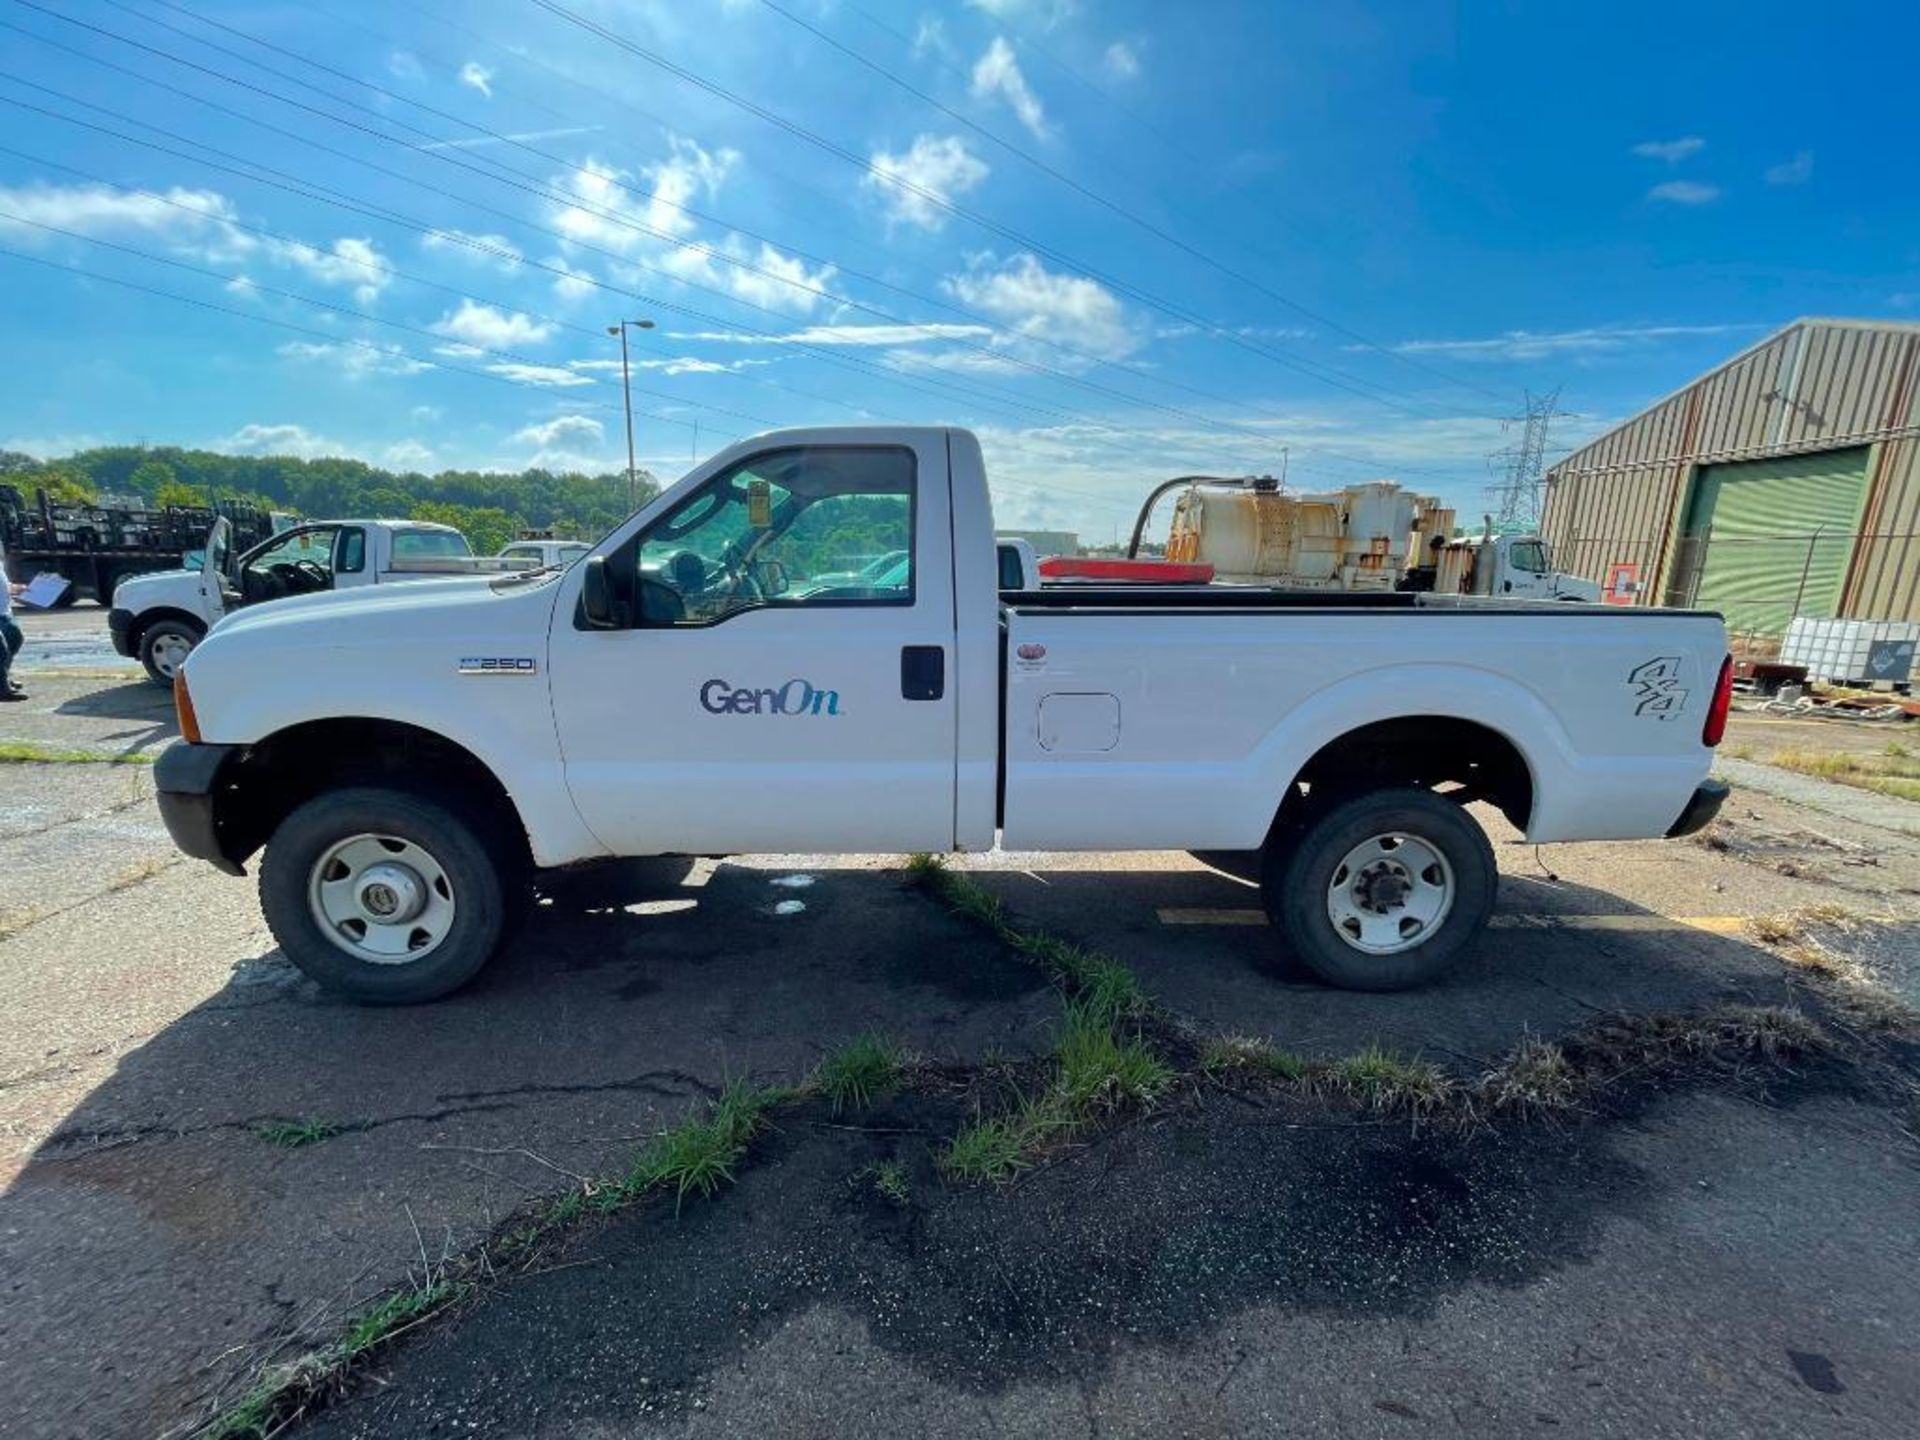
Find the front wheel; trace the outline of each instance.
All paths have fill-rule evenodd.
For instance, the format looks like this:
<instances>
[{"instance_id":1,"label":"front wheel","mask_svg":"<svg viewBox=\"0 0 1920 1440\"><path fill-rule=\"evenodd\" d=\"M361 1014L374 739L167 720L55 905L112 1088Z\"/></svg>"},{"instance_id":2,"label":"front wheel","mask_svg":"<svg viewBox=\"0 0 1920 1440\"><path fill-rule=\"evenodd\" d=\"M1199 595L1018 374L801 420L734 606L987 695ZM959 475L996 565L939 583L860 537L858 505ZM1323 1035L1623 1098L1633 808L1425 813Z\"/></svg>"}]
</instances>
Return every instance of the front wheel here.
<instances>
[{"instance_id":1,"label":"front wheel","mask_svg":"<svg viewBox=\"0 0 1920 1440\"><path fill-rule=\"evenodd\" d=\"M139 657L151 682L170 689L177 673L204 634L202 629L184 620L159 620L146 627L141 636L138 648Z\"/></svg>"},{"instance_id":2,"label":"front wheel","mask_svg":"<svg viewBox=\"0 0 1920 1440\"><path fill-rule=\"evenodd\" d=\"M260 893L267 920L286 957L326 989L368 1004L405 1004L437 999L467 983L491 957L502 939L508 902L499 868L478 830L455 809L404 791L367 787L327 793L300 806L281 823L269 842L261 870Z\"/></svg>"},{"instance_id":3,"label":"front wheel","mask_svg":"<svg viewBox=\"0 0 1920 1440\"><path fill-rule=\"evenodd\" d=\"M1288 841L1270 844L1262 874L1262 900L1290 953L1322 981L1343 988L1374 991L1406 990L1435 980L1460 959L1491 913L1498 872L1486 833L1459 805L1424 788L1396 788L1357 795L1328 805Z\"/></svg>"}]
</instances>

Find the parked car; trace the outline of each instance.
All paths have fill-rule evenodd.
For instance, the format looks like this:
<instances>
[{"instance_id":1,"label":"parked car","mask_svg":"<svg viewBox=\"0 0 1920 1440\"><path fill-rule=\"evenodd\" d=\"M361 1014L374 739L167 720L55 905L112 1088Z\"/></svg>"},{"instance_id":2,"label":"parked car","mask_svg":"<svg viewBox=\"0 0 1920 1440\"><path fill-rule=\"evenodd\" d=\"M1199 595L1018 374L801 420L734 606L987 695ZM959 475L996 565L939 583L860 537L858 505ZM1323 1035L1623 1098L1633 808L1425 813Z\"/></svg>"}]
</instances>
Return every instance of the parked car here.
<instances>
[{"instance_id":1,"label":"parked car","mask_svg":"<svg viewBox=\"0 0 1920 1440\"><path fill-rule=\"evenodd\" d=\"M354 590L380 583L473 573L477 566L465 536L452 527L423 521L349 520L298 524L235 556L231 552L231 531L225 518L215 520L197 565L125 579L114 588L108 623L115 651L140 660L152 682L168 687L188 655L222 616L246 606L324 592Z\"/></svg>"},{"instance_id":2,"label":"parked car","mask_svg":"<svg viewBox=\"0 0 1920 1440\"><path fill-rule=\"evenodd\" d=\"M590 546L584 542L542 539L538 540L521 540L510 543L498 552L497 559L508 562L515 568L541 568L572 564L589 552Z\"/></svg>"},{"instance_id":3,"label":"parked car","mask_svg":"<svg viewBox=\"0 0 1920 1440\"><path fill-rule=\"evenodd\" d=\"M1484 800L1535 842L1687 835L1712 819L1727 790L1707 777L1732 689L1725 630L1715 614L1399 593L1333 594L1236 587L1056 586L1002 597L986 473L975 437L960 429L878 427L782 431L739 443L690 473L565 569L262 606L222 623L177 673L182 735L155 771L161 810L179 848L236 875L262 846L261 903L286 955L325 986L370 1002L419 1001L451 992L487 963L536 870L617 855L987 850L1216 850L1254 855L1275 942L1331 984L1386 991L1431 980L1460 958L1491 912L1497 877L1490 841L1465 804ZM826 583L851 537L907 553L905 570L861 585Z\"/></svg>"}]
</instances>

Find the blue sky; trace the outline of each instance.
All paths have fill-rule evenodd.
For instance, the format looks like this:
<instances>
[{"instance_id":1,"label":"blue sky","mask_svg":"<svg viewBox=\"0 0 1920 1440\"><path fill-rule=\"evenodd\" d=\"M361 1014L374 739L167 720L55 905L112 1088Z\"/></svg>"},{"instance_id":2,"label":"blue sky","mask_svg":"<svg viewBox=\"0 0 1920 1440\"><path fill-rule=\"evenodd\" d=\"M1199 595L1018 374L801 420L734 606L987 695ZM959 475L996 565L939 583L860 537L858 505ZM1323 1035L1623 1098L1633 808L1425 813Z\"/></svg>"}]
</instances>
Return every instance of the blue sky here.
<instances>
[{"instance_id":1,"label":"blue sky","mask_svg":"<svg viewBox=\"0 0 1920 1440\"><path fill-rule=\"evenodd\" d=\"M641 461L670 477L729 438L778 424L908 421L968 424L986 441L1002 524L1066 525L1106 540L1154 478L1280 468L1307 489L1390 475L1476 511L1502 426L1527 391L1562 387L1558 444L1580 440L1802 313L1920 318L1920 151L1907 92L1920 19L1885 5L1157 4L1112 0L10 0L0 10L0 287L13 362L0 397L0 444L40 453L124 440L357 457L402 468L622 465L615 319L654 319L634 344Z\"/></svg>"}]
</instances>

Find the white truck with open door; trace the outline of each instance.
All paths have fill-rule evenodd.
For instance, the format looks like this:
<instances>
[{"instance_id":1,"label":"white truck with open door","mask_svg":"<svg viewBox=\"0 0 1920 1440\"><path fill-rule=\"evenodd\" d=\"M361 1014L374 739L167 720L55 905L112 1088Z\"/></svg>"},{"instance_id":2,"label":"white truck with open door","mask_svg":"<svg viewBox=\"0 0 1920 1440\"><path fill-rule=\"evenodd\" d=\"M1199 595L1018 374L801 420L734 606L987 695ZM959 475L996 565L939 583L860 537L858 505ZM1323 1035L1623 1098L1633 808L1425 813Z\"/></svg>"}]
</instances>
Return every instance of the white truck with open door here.
<instances>
[{"instance_id":1,"label":"white truck with open door","mask_svg":"<svg viewBox=\"0 0 1920 1440\"><path fill-rule=\"evenodd\" d=\"M1707 777L1730 691L1724 627L1713 614L1380 594L1075 586L1003 593L979 445L963 430L887 427L785 431L741 442L700 466L565 569L290 599L229 617L188 659L175 686L184 738L157 765L161 810L179 847L234 874L261 847L263 908L287 956L324 984L367 1001L417 1001L449 992L480 970L538 871L607 857L686 854L1022 849L1252 851L1279 943L1331 983L1386 990L1429 980L1457 959L1487 919L1497 882L1491 847L1466 802L1489 802L1534 842L1685 834L1711 819L1726 791ZM865 574L867 560L898 551L891 566Z\"/></svg>"},{"instance_id":2,"label":"white truck with open door","mask_svg":"<svg viewBox=\"0 0 1920 1440\"><path fill-rule=\"evenodd\" d=\"M425 521L351 520L296 524L235 557L231 552L229 521L217 519L196 565L128 578L115 586L108 621L113 647L122 655L139 659L154 683L168 687L187 656L221 617L241 607L308 594L350 591L383 582L427 579L474 573L478 565L463 534L453 527ZM504 561L496 569L513 568Z\"/></svg>"}]
</instances>

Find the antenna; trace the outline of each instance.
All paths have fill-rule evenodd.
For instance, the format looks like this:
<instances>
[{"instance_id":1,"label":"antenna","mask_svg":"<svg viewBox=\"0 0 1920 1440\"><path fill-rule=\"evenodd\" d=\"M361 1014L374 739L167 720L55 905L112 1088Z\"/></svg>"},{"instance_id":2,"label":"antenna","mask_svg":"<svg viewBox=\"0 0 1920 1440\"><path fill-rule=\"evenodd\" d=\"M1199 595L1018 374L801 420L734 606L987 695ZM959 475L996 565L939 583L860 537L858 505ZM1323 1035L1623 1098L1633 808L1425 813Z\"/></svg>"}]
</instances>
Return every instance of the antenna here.
<instances>
[{"instance_id":1,"label":"antenna","mask_svg":"<svg viewBox=\"0 0 1920 1440\"><path fill-rule=\"evenodd\" d=\"M1541 396L1526 391L1524 414L1502 418L1502 433L1511 433L1514 426L1521 426L1518 442L1488 455L1489 464L1499 478L1486 492L1496 511L1492 522L1501 533L1524 533L1536 531L1540 524L1542 492L1544 486L1543 465L1551 419L1568 416L1557 409L1559 386Z\"/></svg>"}]
</instances>

